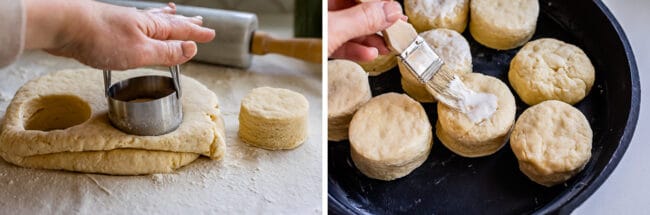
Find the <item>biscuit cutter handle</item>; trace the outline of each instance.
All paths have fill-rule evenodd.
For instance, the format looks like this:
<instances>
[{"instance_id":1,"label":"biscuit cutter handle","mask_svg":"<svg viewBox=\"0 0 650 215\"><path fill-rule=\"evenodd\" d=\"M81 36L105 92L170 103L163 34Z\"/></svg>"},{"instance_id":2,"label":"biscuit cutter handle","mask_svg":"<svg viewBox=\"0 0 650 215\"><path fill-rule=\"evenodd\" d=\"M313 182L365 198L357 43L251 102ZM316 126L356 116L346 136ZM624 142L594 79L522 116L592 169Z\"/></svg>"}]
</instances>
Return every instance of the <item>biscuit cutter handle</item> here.
<instances>
[{"instance_id":1,"label":"biscuit cutter handle","mask_svg":"<svg viewBox=\"0 0 650 215\"><path fill-rule=\"evenodd\" d=\"M180 99L182 95L182 92L180 82L180 65L176 65L169 67L169 69L173 83L177 98ZM112 83L111 78L111 70L103 70L104 85L105 91L105 97L109 97L109 90Z\"/></svg>"}]
</instances>

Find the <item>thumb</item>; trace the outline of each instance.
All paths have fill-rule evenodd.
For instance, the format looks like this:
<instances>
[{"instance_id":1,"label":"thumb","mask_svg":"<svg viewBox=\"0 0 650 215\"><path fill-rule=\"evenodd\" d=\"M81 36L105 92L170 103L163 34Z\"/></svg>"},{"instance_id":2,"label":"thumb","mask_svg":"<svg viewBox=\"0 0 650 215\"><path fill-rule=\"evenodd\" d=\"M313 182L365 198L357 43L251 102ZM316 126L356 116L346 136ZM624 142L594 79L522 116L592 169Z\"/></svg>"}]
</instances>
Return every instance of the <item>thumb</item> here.
<instances>
[{"instance_id":1,"label":"thumb","mask_svg":"<svg viewBox=\"0 0 650 215\"><path fill-rule=\"evenodd\" d=\"M172 66L177 64L181 64L186 62L196 55L197 51L197 44L193 41L187 41L171 40L165 41L150 39L152 40L151 44L152 44L151 48L145 50L141 56L142 62L139 62L140 65L157 65Z\"/></svg>"},{"instance_id":2,"label":"thumb","mask_svg":"<svg viewBox=\"0 0 650 215\"><path fill-rule=\"evenodd\" d=\"M328 50L330 54L348 40L358 37L373 34L389 27L395 22L403 17L402 9L399 3L392 1L374 1L359 4L353 7L343 10L331 12L327 15L330 17L328 24L328 35L329 37Z\"/></svg>"}]
</instances>

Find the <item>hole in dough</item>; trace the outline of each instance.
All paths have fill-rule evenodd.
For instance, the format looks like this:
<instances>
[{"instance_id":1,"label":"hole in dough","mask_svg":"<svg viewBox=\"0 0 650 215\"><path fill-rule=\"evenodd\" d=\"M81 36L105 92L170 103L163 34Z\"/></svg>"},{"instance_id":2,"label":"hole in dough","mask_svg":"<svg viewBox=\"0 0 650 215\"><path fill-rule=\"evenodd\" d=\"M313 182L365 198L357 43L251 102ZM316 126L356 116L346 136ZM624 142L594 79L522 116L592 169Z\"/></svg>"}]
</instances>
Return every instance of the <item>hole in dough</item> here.
<instances>
[{"instance_id":1,"label":"hole in dough","mask_svg":"<svg viewBox=\"0 0 650 215\"><path fill-rule=\"evenodd\" d=\"M69 95L50 95L32 99L24 104L23 118L26 131L27 130L35 130L48 131L68 128L82 123L88 120L91 114L91 109L87 102L75 96Z\"/></svg>"}]
</instances>

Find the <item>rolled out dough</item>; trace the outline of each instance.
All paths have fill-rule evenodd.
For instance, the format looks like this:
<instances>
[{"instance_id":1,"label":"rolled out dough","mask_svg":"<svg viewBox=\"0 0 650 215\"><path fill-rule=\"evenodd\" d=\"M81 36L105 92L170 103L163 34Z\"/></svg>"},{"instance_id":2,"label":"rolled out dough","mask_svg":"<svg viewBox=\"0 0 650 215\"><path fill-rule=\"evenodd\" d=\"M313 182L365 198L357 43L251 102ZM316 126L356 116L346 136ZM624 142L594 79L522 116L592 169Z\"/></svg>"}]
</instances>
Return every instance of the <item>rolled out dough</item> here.
<instances>
[{"instance_id":1,"label":"rolled out dough","mask_svg":"<svg viewBox=\"0 0 650 215\"><path fill-rule=\"evenodd\" d=\"M216 95L196 80L182 76L181 83L183 94L182 98L184 117L183 121L177 130L161 136L137 136L124 133L110 125L107 116L107 104L103 90L103 81L101 72L91 69L80 69L76 70L65 70L49 74L28 82L19 89L7 110L0 134L0 155L7 161L17 165L31 168L58 169L73 171L123 175L166 173L188 164L201 155L220 160L225 151L224 123L220 115L218 101ZM74 110L78 106L70 106L71 110L63 111L61 107L52 107L53 102L37 102L48 98L69 99L71 103L80 102L87 103L90 111L87 120L78 120L78 113L85 109ZM130 71L113 73L113 80L121 80L131 77L146 75L165 75L164 72L147 69L139 69ZM48 123L47 128L57 129L39 129L41 123ZM43 119L48 121L34 120L33 118ZM76 118L71 123L69 117Z\"/></svg>"}]
</instances>

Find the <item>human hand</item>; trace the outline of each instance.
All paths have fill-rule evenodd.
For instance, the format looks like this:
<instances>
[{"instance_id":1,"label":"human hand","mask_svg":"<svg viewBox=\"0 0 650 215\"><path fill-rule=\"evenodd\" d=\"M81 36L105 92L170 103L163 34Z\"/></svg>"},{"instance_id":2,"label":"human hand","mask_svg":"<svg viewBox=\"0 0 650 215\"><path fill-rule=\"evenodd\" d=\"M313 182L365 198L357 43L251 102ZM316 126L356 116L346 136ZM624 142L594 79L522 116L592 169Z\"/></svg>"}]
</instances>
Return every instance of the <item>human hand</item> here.
<instances>
[{"instance_id":1,"label":"human hand","mask_svg":"<svg viewBox=\"0 0 650 215\"><path fill-rule=\"evenodd\" d=\"M89 66L101 69L122 70L151 65L160 65L171 66L189 61L197 53L197 46L195 42L209 42L214 38L215 34L214 30L202 27L202 17L186 17L179 15L175 15L176 9L172 2L166 7L147 10L140 10L101 3L93 1L58 1L63 11L57 13L69 13L61 17L48 17L44 21L42 15L43 11L29 11L34 7L44 9L40 1L30 5L26 2L28 21L27 20L26 47L44 49L51 54L73 58ZM49 28L54 38L48 38L47 34L38 31ZM45 24L57 27L30 28L30 22L36 27ZM50 11L44 14L51 15ZM40 20L34 18L40 16Z\"/></svg>"},{"instance_id":2,"label":"human hand","mask_svg":"<svg viewBox=\"0 0 650 215\"><path fill-rule=\"evenodd\" d=\"M358 4L352 0L329 0L328 5L328 55L332 58L342 58L357 61L371 61L380 54L387 54L391 51L386 47L384 39L375 33L383 30L389 27L400 19L406 20L406 16L403 15L401 7L399 3L391 1L378 1L366 2Z\"/></svg>"}]
</instances>

